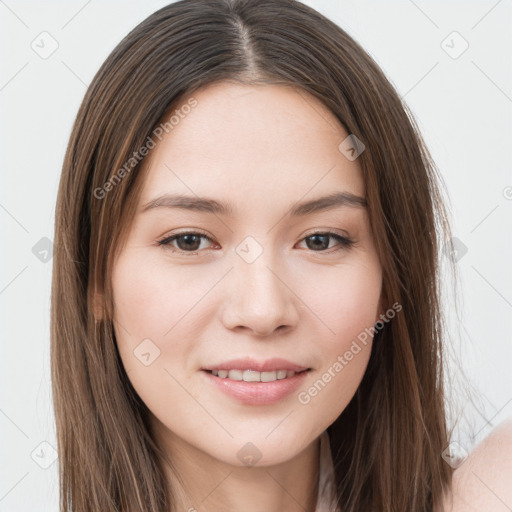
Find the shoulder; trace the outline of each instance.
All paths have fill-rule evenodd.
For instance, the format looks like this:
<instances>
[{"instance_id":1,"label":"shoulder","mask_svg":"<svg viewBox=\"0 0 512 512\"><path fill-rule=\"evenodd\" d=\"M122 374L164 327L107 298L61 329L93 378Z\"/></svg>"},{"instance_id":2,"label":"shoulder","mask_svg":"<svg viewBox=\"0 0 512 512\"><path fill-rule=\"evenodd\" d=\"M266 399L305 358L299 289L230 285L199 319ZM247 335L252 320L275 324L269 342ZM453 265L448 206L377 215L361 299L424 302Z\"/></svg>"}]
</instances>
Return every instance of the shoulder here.
<instances>
[{"instance_id":1,"label":"shoulder","mask_svg":"<svg viewBox=\"0 0 512 512\"><path fill-rule=\"evenodd\" d=\"M512 508L512 417L498 425L483 441L478 444L464 462L453 473L452 489L445 497L443 501L443 512L475 512L479 511L494 512L510 512Z\"/></svg>"}]
</instances>

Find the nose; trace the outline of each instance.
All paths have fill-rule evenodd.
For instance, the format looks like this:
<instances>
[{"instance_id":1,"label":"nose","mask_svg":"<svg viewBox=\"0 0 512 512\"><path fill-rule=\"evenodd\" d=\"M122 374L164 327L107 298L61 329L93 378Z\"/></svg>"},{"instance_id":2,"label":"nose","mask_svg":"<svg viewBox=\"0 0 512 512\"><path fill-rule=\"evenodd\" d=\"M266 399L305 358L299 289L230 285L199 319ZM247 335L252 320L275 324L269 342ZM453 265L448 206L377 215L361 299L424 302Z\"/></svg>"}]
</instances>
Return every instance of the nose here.
<instances>
[{"instance_id":1,"label":"nose","mask_svg":"<svg viewBox=\"0 0 512 512\"><path fill-rule=\"evenodd\" d=\"M233 330L246 330L255 336L266 337L293 329L297 324L299 316L298 305L299 300L293 291L291 280L289 276L270 254L266 255L271 251L264 251L254 262L248 263L240 258L236 259L229 278L230 286L226 289L228 296L224 302L223 317L223 322L226 328Z\"/></svg>"}]
</instances>

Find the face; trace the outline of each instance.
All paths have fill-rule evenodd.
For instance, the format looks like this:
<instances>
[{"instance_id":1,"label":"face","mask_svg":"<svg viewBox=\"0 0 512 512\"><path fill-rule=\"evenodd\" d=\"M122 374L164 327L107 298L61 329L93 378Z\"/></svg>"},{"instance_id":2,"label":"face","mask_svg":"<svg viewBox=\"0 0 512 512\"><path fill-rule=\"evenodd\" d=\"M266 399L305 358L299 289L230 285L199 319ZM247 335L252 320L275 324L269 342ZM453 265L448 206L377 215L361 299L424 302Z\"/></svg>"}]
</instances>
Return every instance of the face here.
<instances>
[{"instance_id":1,"label":"face","mask_svg":"<svg viewBox=\"0 0 512 512\"><path fill-rule=\"evenodd\" d=\"M372 240L366 208L357 201L365 196L365 186L357 159L349 159L338 147L348 135L331 112L310 94L282 85L249 86L220 82L195 92L194 108L181 108L170 129L146 158L149 168L136 214L126 242L114 263L113 280L115 333L122 361L133 387L152 413L151 420L170 446L179 442L223 462L241 467L244 454L261 456L259 464L279 464L300 453L341 414L355 393L364 374L371 351L371 336L362 344L360 335L378 321L382 278L380 263ZM229 361L248 358L259 364L279 357L274 367L260 367L264 373L245 372L245 378L271 379L267 382L236 381L244 372L230 372L227 378L208 372L226 362L236 370L238 365ZM318 208L299 208L300 204L340 193L346 202ZM308 370L281 380L288 363ZM221 211L204 202L192 207L199 197L227 207ZM179 195L190 200L179 205L170 196Z\"/></svg>"}]
</instances>

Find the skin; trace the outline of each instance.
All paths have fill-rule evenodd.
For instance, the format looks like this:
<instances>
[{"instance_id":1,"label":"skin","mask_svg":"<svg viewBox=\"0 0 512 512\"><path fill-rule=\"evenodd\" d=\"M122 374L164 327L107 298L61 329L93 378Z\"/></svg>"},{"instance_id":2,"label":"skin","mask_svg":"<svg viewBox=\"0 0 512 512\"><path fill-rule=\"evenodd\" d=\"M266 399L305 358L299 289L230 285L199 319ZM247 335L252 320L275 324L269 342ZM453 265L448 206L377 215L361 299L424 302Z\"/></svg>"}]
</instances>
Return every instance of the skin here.
<instances>
[{"instance_id":1,"label":"skin","mask_svg":"<svg viewBox=\"0 0 512 512\"><path fill-rule=\"evenodd\" d=\"M152 149L145 162L150 164L137 212L125 245L114 263L113 276L115 331L121 358L133 387L151 411L151 422L156 436L184 480L185 488L178 498L178 510L314 511L317 496L319 436L346 408L363 378L371 351L372 337L333 379L306 404L298 402L298 393L307 389L344 354L362 331L373 326L384 311L380 306L382 271L372 238L366 209L344 206L295 218L286 214L295 203L342 191L365 197L365 186L358 160L350 161L337 147L349 135L326 107L308 93L280 85L247 86L225 82L201 89L193 95L199 103ZM279 356L312 369L300 389L273 405L245 405L217 390L200 369L232 358L248 356L263 360ZM143 205L166 192L213 198L231 203L234 216L161 207L143 211ZM188 250L183 238L161 247L156 242L171 234L205 232L198 250ZM142 340L150 338L161 354L147 367L133 354ZM235 251L247 236L254 238L264 251L250 264ZM236 455L250 441L262 456L254 467L247 466ZM324 237L316 244L309 238L314 230L337 233L356 242L346 249L334 237ZM177 493L179 488L169 469L168 476Z\"/></svg>"}]
</instances>

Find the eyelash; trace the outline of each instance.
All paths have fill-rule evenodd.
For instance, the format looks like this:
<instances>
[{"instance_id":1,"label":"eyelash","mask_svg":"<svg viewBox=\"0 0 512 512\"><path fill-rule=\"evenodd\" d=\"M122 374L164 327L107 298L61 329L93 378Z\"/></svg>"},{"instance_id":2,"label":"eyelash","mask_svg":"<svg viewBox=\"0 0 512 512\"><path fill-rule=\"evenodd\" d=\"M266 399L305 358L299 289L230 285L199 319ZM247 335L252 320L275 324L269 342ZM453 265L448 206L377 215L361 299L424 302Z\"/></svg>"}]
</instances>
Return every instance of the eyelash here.
<instances>
[{"instance_id":1,"label":"eyelash","mask_svg":"<svg viewBox=\"0 0 512 512\"><path fill-rule=\"evenodd\" d=\"M190 256L197 255L199 251L194 252L190 251L185 251L176 248L170 245L175 239L188 235L198 235L212 242L214 241L205 234L199 231L192 231L188 232L184 232L163 238L157 241L158 246L160 246L173 252L182 254L186 256ZM337 234L337 233L321 231L317 231L309 234L301 240L301 242L306 239L318 235L326 235L336 239L339 243L340 247L333 251L324 250L316 251L311 252L325 253L328 252L328 254L334 253L344 249L348 249L355 244L355 241L349 238Z\"/></svg>"}]
</instances>

